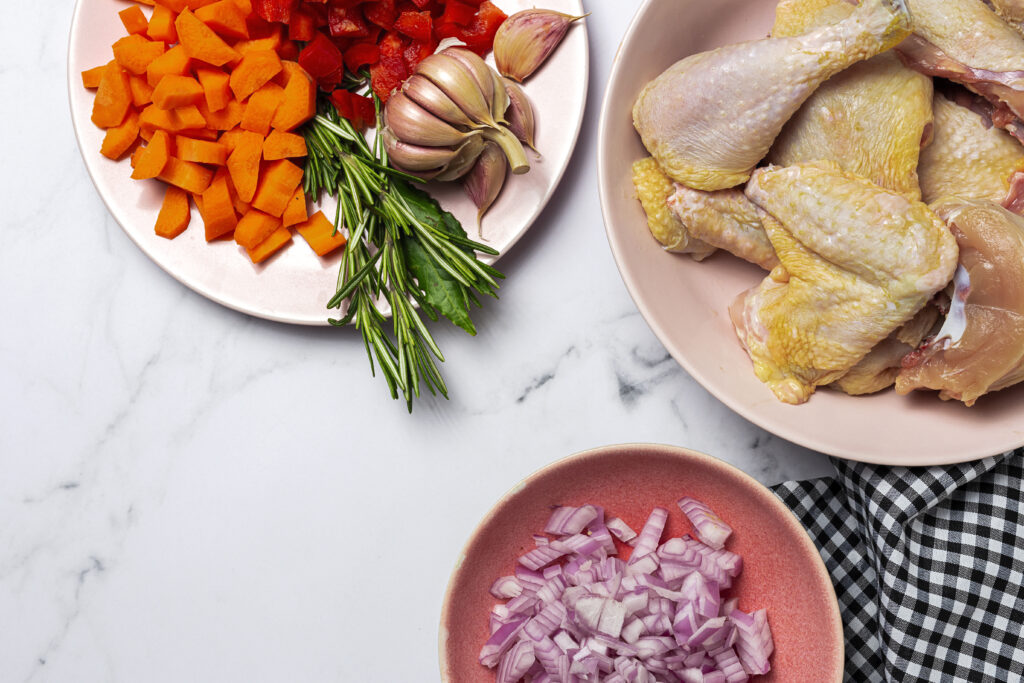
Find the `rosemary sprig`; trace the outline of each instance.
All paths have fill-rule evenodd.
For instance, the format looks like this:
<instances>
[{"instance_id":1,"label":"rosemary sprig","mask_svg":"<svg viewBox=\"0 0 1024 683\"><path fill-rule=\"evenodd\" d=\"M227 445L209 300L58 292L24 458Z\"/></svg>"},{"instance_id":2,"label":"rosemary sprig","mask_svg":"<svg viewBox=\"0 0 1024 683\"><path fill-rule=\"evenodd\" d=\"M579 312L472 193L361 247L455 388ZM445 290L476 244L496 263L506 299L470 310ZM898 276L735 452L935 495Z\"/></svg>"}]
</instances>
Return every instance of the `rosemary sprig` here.
<instances>
[{"instance_id":1,"label":"rosemary sprig","mask_svg":"<svg viewBox=\"0 0 1024 683\"><path fill-rule=\"evenodd\" d=\"M372 144L328 103L323 103L317 116L303 128L308 150L304 181L306 194L318 198L324 193L336 197L335 230L348 229L348 241L339 269L336 293L327 304L329 309L339 309L347 302L346 314L328 322L339 327L352 323L362 335L373 375L380 369L393 399L402 394L410 411L422 388L447 398L449 393L436 363L445 359L420 314L436 322L441 314L471 334L476 333L468 314L470 302L479 305L476 294L495 296L501 273L477 259L475 252L497 255L497 251L469 239L455 218L421 190L412 185L415 178L390 167L382 142L376 136ZM385 330L386 317L376 305L382 299L391 307L391 333ZM378 122L380 118L380 101L375 99Z\"/></svg>"}]
</instances>

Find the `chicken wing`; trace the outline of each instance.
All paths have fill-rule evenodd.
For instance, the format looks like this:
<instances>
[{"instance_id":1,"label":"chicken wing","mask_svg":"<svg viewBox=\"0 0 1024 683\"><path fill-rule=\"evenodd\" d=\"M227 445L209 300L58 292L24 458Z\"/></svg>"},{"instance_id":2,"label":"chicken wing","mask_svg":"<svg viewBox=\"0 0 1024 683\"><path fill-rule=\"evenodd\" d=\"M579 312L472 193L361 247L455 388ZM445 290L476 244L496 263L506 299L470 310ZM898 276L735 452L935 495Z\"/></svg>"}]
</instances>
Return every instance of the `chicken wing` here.
<instances>
[{"instance_id":1,"label":"chicken wing","mask_svg":"<svg viewBox=\"0 0 1024 683\"><path fill-rule=\"evenodd\" d=\"M759 286L740 296L729 310L738 335L751 358L756 374L784 402L796 404L806 401L817 387L838 379L899 326L912 318L952 277L958 252L954 238L941 220L927 206L840 169L836 164L814 163L781 168L769 167L756 170L746 188L747 196L767 212L763 222L781 263Z\"/></svg>"},{"instance_id":2,"label":"chicken wing","mask_svg":"<svg viewBox=\"0 0 1024 683\"><path fill-rule=\"evenodd\" d=\"M942 329L920 349L907 357L896 381L897 392L903 394L922 388L938 390L940 398L959 400L970 406L982 395L1024 381L1024 219L993 203L982 200L963 200L950 198L935 205L934 210L949 223L961 250L950 310Z\"/></svg>"},{"instance_id":3,"label":"chicken wing","mask_svg":"<svg viewBox=\"0 0 1024 683\"><path fill-rule=\"evenodd\" d=\"M738 189L729 189L710 192L692 189L676 183L675 192L668 198L668 206L692 236L707 244L720 248L769 270L778 265L778 259L762 224L761 210L755 205Z\"/></svg>"},{"instance_id":4,"label":"chicken wing","mask_svg":"<svg viewBox=\"0 0 1024 683\"><path fill-rule=\"evenodd\" d=\"M798 36L763 39L724 47L684 58L646 85L633 108L633 120L645 146L671 178L694 189L711 190L730 188L746 181L755 165L765 156L784 124L823 81L853 64L873 56L899 43L909 32L910 18L903 0L866 0L847 19Z\"/></svg>"},{"instance_id":5,"label":"chicken wing","mask_svg":"<svg viewBox=\"0 0 1024 683\"><path fill-rule=\"evenodd\" d=\"M904 66L893 53L887 52L852 66L827 80L809 98L786 125L774 143L768 158L771 163L783 166L814 160L835 161L845 170L862 176L883 187L898 191L913 199L920 199L917 169L922 144L929 133L932 116L932 79ZM782 0L777 7L773 36L788 36L802 33L814 27L832 24L844 19L855 11L855 6L843 0Z\"/></svg>"},{"instance_id":6,"label":"chicken wing","mask_svg":"<svg viewBox=\"0 0 1024 683\"><path fill-rule=\"evenodd\" d=\"M632 178L637 194L647 218L648 228L653 236L670 252L690 254L694 260L701 261L715 251L715 247L702 241L694 236L670 208L667 201L675 191L675 184L664 173L653 158L648 157L634 162L632 169Z\"/></svg>"}]
</instances>

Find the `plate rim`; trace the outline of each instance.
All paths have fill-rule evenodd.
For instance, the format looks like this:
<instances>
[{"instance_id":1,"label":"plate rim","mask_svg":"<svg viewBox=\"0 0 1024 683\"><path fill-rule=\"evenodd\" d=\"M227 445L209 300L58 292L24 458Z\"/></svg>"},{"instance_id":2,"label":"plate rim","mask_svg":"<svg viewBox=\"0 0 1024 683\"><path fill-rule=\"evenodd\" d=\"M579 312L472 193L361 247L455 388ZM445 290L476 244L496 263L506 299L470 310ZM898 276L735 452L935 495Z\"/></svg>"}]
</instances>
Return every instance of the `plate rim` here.
<instances>
[{"instance_id":1,"label":"plate rim","mask_svg":"<svg viewBox=\"0 0 1024 683\"><path fill-rule=\"evenodd\" d=\"M840 665L835 674L834 683L842 683L845 665L845 631L834 584L823 559L808 530L788 506L765 485L736 465L706 453L681 446L655 442L628 442L588 448L557 459L538 468L507 489L476 523L458 552L442 598L442 608L438 625L438 660L442 683L456 683L447 676L446 624L452 607L454 586L471 546L477 538L480 529L487 525L515 496L535 481L580 459L623 456L630 452L669 456L683 463L696 460L713 469L736 476L750 484L766 505L782 513L787 525L797 532L802 551L811 555L819 579L823 579L829 598L829 619L833 627L833 637L841 652Z\"/></svg>"},{"instance_id":2,"label":"plate rim","mask_svg":"<svg viewBox=\"0 0 1024 683\"><path fill-rule=\"evenodd\" d=\"M93 187L111 216L130 240L150 261L175 280L196 294L238 313L274 322L307 327L329 327L329 312L325 306L323 315L319 320L281 314L221 295L210 289L192 281L163 262L127 227L111 198L101 190L93 165L99 159L91 159L83 143L83 127L93 125L83 112L77 112L75 104L76 86L80 88L81 84L76 82L76 73L72 67L77 43L83 38L78 30L85 0L75 0L68 32L67 50L65 57L67 100L76 144ZM582 31L582 67L583 87L580 107L578 108L568 153L558 168L544 194L529 217L497 256L482 258L485 263L493 264L508 253L522 238L536 222L560 186L566 172L576 153L586 111L591 69L589 38L586 22L582 21L574 30ZM567 0L583 15L582 0Z\"/></svg>"},{"instance_id":3,"label":"plate rim","mask_svg":"<svg viewBox=\"0 0 1024 683\"><path fill-rule=\"evenodd\" d=\"M617 49L603 95L598 126L598 190L606 238L619 274L634 304L655 336L680 366L717 400L742 417L762 429L797 445L822 453L848 460L883 465L926 466L948 465L982 460L1024 446L1024 435L1017 437L1009 436L993 451L990 447L978 446L949 455L938 453L912 463L896 461L886 457L882 444L879 449L869 450L846 447L804 434L793 428L773 424L755 410L717 387L708 374L688 359L653 315L639 293L638 278L623 263L626 245L622 236L613 229L610 217L613 213L610 196L613 188L607 143L612 115L611 86L624 68L620 58L622 47L633 38L642 16L656 0L644 0L635 12Z\"/></svg>"}]
</instances>

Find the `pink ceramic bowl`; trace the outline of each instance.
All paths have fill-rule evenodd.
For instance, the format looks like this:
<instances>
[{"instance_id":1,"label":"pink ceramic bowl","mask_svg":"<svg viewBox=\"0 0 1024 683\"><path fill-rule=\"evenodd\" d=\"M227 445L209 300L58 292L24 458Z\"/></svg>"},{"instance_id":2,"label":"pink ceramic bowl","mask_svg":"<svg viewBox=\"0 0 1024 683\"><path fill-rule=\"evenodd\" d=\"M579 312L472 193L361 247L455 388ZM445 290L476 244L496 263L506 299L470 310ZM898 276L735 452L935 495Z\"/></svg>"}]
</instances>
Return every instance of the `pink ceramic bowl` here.
<instances>
[{"instance_id":1,"label":"pink ceramic bowl","mask_svg":"<svg viewBox=\"0 0 1024 683\"><path fill-rule=\"evenodd\" d=\"M659 505L671 511L664 538L691 530L674 502L685 494L709 504L735 531L726 548L743 556L744 568L739 580L725 595L738 596L741 610L766 608L775 643L771 674L754 680L793 683L828 683L842 680L844 656L842 624L832 583L818 552L800 523L773 493L746 474L721 460L683 448L660 445L635 444L603 447L576 454L539 470L506 494L477 527L458 560L444 599L439 636L441 679L447 683L494 683L495 671L478 664L478 654L488 635L488 613L497 601L488 593L493 580L513 572L517 557L533 547L531 535L543 529L553 505L601 504L610 516L618 516L639 531L652 508Z\"/></svg>"},{"instance_id":2,"label":"pink ceramic bowl","mask_svg":"<svg viewBox=\"0 0 1024 683\"><path fill-rule=\"evenodd\" d=\"M900 397L890 390L866 397L851 397L832 390L820 390L803 406L781 404L755 376L750 361L737 339L726 310L733 299L765 277L759 268L720 252L700 264L683 255L667 253L651 236L631 181L631 163L647 155L632 125L631 108L644 85L676 61L688 55L727 44L766 36L773 23L775 0L647 0L638 11L618 51L605 94L599 133L599 189L608 238L622 278L642 315L669 352L705 388L733 410L768 431L809 448L848 459L907 466L942 464L978 459L1024 445L1023 384L981 398L974 407L939 400L931 391Z\"/></svg>"}]
</instances>

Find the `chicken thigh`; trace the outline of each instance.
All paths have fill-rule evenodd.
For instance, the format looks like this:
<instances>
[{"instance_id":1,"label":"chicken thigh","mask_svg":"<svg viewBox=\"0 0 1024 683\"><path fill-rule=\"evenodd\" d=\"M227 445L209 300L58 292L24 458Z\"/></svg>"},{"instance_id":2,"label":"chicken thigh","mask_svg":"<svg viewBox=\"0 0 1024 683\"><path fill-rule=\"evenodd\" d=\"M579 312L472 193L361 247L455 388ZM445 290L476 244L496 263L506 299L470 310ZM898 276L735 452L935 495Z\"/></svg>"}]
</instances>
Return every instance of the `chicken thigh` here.
<instances>
[{"instance_id":1,"label":"chicken thigh","mask_svg":"<svg viewBox=\"0 0 1024 683\"><path fill-rule=\"evenodd\" d=\"M819 385L827 384L843 376L875 346L912 317L952 278L957 256L956 242L944 223L927 206L840 169L836 164L814 163L781 168L769 167L756 170L745 190L749 198L767 212L763 222L781 263L760 285L740 296L729 310L738 335L751 358L757 375L784 403L804 403Z\"/></svg>"},{"instance_id":2,"label":"chicken thigh","mask_svg":"<svg viewBox=\"0 0 1024 683\"><path fill-rule=\"evenodd\" d=\"M774 143L768 158L771 163L784 166L815 160L833 160L845 170L862 176L883 187L898 191L913 199L920 199L917 167L922 144L930 131L932 115L932 79L904 66L891 51L854 65L829 79L816 90L786 125ZM802 33L814 27L836 23L852 14L857 8L844 0L782 0L777 7L773 36L788 36Z\"/></svg>"},{"instance_id":3,"label":"chicken thigh","mask_svg":"<svg viewBox=\"0 0 1024 683\"><path fill-rule=\"evenodd\" d=\"M740 189L728 189L709 192L692 189L676 183L675 192L668 198L668 206L693 237L769 270L778 265L778 259L762 224L761 210L748 199Z\"/></svg>"},{"instance_id":4,"label":"chicken thigh","mask_svg":"<svg viewBox=\"0 0 1024 683\"><path fill-rule=\"evenodd\" d=\"M903 0L865 0L849 17L832 25L819 28L798 36L764 39L727 46L684 58L646 85L633 108L633 120L645 146L664 171L675 180L694 189L711 190L731 188L746 181L754 167L765 155L786 122L822 82L853 64L873 56L900 42L909 33L910 17Z\"/></svg>"},{"instance_id":5,"label":"chicken thigh","mask_svg":"<svg viewBox=\"0 0 1024 683\"><path fill-rule=\"evenodd\" d=\"M938 390L940 398L959 400L970 406L982 395L1024 381L1024 219L993 203L982 200L947 199L934 206L935 211L949 223L959 245L960 253L950 311L941 330L921 348L904 359L904 366L896 381L897 392L903 394L922 388Z\"/></svg>"}]
</instances>

